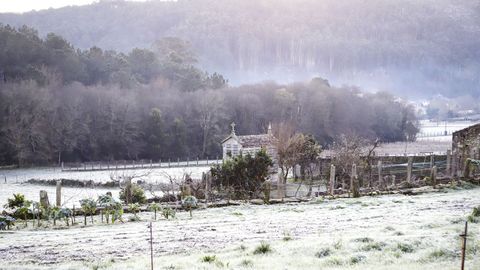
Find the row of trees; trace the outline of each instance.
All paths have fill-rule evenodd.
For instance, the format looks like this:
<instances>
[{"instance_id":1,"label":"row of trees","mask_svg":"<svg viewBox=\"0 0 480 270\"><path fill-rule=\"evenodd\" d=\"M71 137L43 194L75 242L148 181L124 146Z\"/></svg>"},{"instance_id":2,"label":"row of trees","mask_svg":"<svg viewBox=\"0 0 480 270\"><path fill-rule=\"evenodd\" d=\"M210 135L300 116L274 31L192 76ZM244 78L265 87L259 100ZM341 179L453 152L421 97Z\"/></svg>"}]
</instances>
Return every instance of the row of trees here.
<instances>
[{"instance_id":1,"label":"row of trees","mask_svg":"<svg viewBox=\"0 0 480 270\"><path fill-rule=\"evenodd\" d=\"M222 76L217 74L207 75L194 67L184 46L163 46L164 51L154 54L154 60L160 63L171 63L170 58L176 59L176 67L183 71L172 77L169 69L159 69L146 80L135 80L134 84L124 84L109 73L110 80L83 81L79 79L65 80L69 69L51 65L45 60L38 60L34 53L26 49L29 39L35 44L44 46L49 38L42 40L32 32L4 27L3 31L12 34L0 39L5 44L15 43L18 38L27 43L14 47L6 47L7 54L0 58L3 62L9 54L23 55L9 64L1 65L4 69L4 79L0 84L0 164L34 164L55 163L63 161L86 161L136 159L202 158L220 156L220 142L229 131L230 122L236 122L239 134L253 134L264 133L269 123L290 123L296 131L311 135L321 144L327 147L341 134L355 134L363 138L387 141L413 140L417 131L415 114L412 107L387 93L362 93L359 89L348 87L333 87L325 80L318 78L309 82L284 85L271 82L234 87L228 86ZM101 72L95 67L102 66L111 67L111 60L99 58L96 66L85 65L86 72L100 76ZM190 80L187 70L196 70L205 76L198 77L202 83L198 85L195 78ZM139 66L144 65L147 71L151 61L138 61ZM82 58L83 52L72 49L75 56ZM30 74L32 70L42 75L38 78ZM125 63L131 66L131 59Z\"/></svg>"},{"instance_id":2,"label":"row of trees","mask_svg":"<svg viewBox=\"0 0 480 270\"><path fill-rule=\"evenodd\" d=\"M375 89L387 87L405 93L427 97L436 93L452 96L471 94L478 97L479 73L480 66L478 54L480 23L479 15L480 5L474 0L403 1L353 0L348 1L326 0L245 0L241 1L198 0L190 1L103 1L87 6L61 8L23 14L0 14L0 21L18 26L25 24L37 26L42 33L55 32L63 35L76 45L85 49L95 44L104 48L128 51L137 46L147 47L162 37L174 36L190 41L198 54L203 66L220 71L235 82L255 81L267 78L290 79L303 79L315 74L322 74L340 82L361 84Z\"/></svg>"}]
</instances>

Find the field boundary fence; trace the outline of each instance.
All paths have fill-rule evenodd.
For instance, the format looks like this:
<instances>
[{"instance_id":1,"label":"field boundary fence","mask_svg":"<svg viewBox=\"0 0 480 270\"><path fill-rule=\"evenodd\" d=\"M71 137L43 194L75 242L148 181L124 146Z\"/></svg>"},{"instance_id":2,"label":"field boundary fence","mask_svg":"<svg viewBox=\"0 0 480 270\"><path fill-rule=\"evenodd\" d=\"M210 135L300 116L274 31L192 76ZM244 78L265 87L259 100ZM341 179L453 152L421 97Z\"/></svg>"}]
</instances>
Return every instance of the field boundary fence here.
<instances>
[{"instance_id":1,"label":"field boundary fence","mask_svg":"<svg viewBox=\"0 0 480 270\"><path fill-rule=\"evenodd\" d=\"M285 187L285 193L286 197L320 196L331 194L340 194L350 192L353 183L360 192L384 191L410 187L416 187L439 184L450 181L453 171L452 157L449 153L445 155L427 155L395 156L387 156L375 157L369 164L350 164L346 166L339 167L334 165L331 158L326 158L322 159L317 163L311 165L311 173L302 180L299 167L295 168L293 176L287 183Z\"/></svg>"},{"instance_id":2,"label":"field boundary fence","mask_svg":"<svg viewBox=\"0 0 480 270\"><path fill-rule=\"evenodd\" d=\"M166 168L193 167L206 167L222 163L222 160L217 158L215 159L209 159L201 160L197 158L196 159L176 160L160 160L156 161L150 160L138 160L140 161L131 160L129 161L125 160L106 162L94 162L72 163L62 163L61 167L62 171L103 171L120 170L143 169Z\"/></svg>"}]
</instances>

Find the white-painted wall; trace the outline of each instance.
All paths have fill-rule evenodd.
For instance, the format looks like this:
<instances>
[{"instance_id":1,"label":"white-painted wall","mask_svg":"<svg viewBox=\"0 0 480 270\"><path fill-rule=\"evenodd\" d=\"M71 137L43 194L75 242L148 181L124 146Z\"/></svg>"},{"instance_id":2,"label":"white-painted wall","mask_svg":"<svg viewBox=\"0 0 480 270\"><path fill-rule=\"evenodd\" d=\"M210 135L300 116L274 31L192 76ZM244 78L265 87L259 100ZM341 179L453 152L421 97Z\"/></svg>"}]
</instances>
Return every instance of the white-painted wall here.
<instances>
[{"instance_id":1,"label":"white-painted wall","mask_svg":"<svg viewBox=\"0 0 480 270\"><path fill-rule=\"evenodd\" d=\"M230 152L232 157L239 155L242 150L242 145L234 138L230 138L222 144L223 152L223 160L227 160L231 158L228 154Z\"/></svg>"}]
</instances>

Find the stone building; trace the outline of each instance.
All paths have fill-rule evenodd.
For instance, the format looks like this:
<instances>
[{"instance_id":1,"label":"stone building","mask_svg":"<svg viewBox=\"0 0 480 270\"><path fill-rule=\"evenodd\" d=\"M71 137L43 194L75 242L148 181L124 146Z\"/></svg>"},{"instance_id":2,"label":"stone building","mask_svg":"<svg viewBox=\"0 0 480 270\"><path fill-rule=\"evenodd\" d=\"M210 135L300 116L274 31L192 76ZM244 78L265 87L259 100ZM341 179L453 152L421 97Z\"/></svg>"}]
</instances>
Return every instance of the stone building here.
<instances>
[{"instance_id":1,"label":"stone building","mask_svg":"<svg viewBox=\"0 0 480 270\"><path fill-rule=\"evenodd\" d=\"M462 176L465 171L466 167L467 159L473 159L480 160L480 123L475 125L471 126L453 133L452 144L452 162L453 174Z\"/></svg>"},{"instance_id":2,"label":"stone building","mask_svg":"<svg viewBox=\"0 0 480 270\"><path fill-rule=\"evenodd\" d=\"M272 169L272 176L277 174L278 170L277 154L276 139L273 135L271 125L269 124L267 134L250 135L246 135L240 136L236 135L235 130L235 125L236 124L232 123L231 128L231 133L221 142L223 151L223 159L224 161L232 158L241 154L244 155L250 154L252 156L262 149L265 149L267 153L273 161L274 165ZM276 177L271 177L272 181L278 178Z\"/></svg>"},{"instance_id":3,"label":"stone building","mask_svg":"<svg viewBox=\"0 0 480 270\"><path fill-rule=\"evenodd\" d=\"M276 139L273 135L271 125L269 125L267 134L251 135L244 135L240 136L236 135L235 130L235 125L236 124L232 123L231 127L231 133L221 142L223 151L223 160L227 160L233 157L237 156L241 154L245 155L248 154L254 155L263 148L267 151L272 160L276 161L277 156L276 145Z\"/></svg>"}]
</instances>

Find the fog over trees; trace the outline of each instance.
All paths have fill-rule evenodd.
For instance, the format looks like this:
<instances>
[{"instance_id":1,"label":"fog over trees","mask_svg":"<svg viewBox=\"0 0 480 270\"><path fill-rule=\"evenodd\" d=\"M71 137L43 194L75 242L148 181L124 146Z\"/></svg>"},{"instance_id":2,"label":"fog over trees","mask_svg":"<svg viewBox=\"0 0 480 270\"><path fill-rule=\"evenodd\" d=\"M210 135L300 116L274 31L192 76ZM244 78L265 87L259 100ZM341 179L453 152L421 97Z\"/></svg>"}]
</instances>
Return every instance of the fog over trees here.
<instances>
[{"instance_id":1,"label":"fog over trees","mask_svg":"<svg viewBox=\"0 0 480 270\"><path fill-rule=\"evenodd\" d=\"M402 95L429 98L433 94L442 94L448 96L479 96L480 55L478 49L480 45L480 5L478 1L434 0L417 1L413 0L350 0L346 1L330 0L241 0L198 0L194 1L180 0L176 1L155 1L143 2L103 1L92 5L18 14L0 14L0 21L19 27L25 24L38 28L42 36L50 32L59 33L81 49L97 46L106 49L113 49L127 53L136 47L151 48L156 41L166 37L178 37L191 44L194 51L199 56L199 65L206 70L219 72L229 78L233 85L274 79L279 82L305 81L317 76L327 79L335 85L358 85L365 89L389 90Z\"/></svg>"},{"instance_id":2,"label":"fog over trees","mask_svg":"<svg viewBox=\"0 0 480 270\"><path fill-rule=\"evenodd\" d=\"M173 38L160 39L152 49L134 49L124 53L93 47L86 50L77 49L59 35L49 34L42 40L34 29L26 27L15 29L9 26L0 26L0 33L0 74L0 163L20 165L54 163L61 161L84 161L128 159L213 158L221 153L220 142L229 132L229 125L233 120L237 125L237 134L254 134L266 132L267 124L291 123L297 131L311 134L326 147L341 134L354 134L367 139L386 141L412 139L416 133L416 118L412 107L387 93L364 93L353 87L334 87L320 77L304 83L282 84L270 82L232 87L221 74L209 74L196 67L194 54L183 41Z\"/></svg>"}]
</instances>

